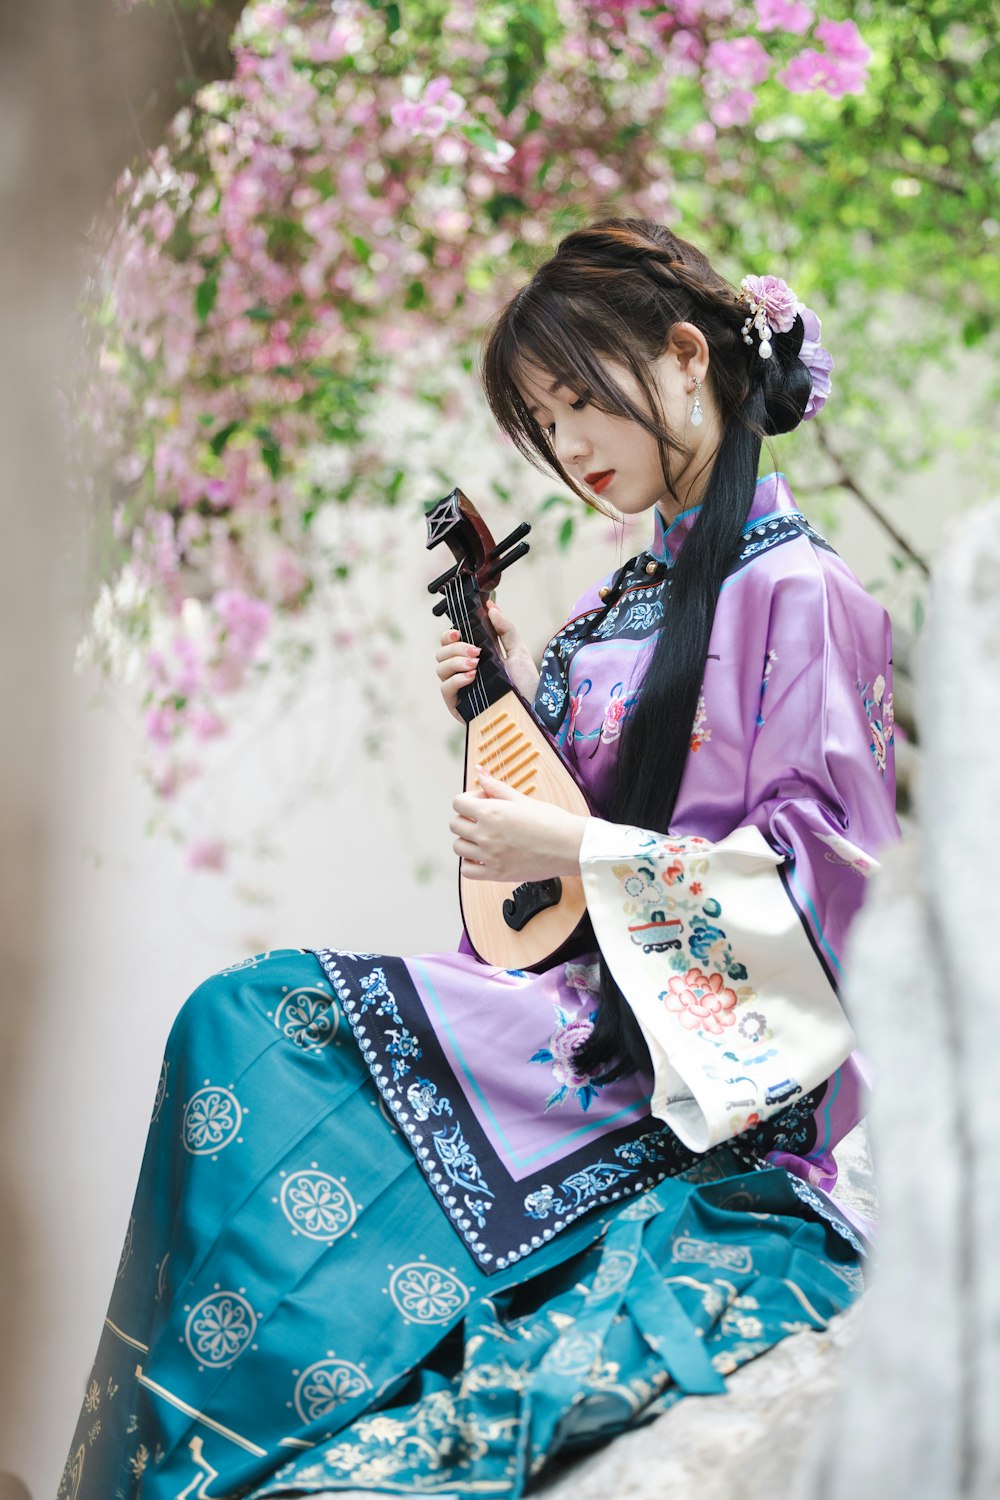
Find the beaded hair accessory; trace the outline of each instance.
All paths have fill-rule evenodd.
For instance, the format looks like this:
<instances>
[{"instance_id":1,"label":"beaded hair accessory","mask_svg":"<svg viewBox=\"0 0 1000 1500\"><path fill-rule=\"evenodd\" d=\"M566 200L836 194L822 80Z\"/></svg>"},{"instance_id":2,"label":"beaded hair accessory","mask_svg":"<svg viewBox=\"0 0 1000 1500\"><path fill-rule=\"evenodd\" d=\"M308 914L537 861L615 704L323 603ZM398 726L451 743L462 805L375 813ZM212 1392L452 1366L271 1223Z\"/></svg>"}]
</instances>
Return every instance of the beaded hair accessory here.
<instances>
[{"instance_id":1,"label":"beaded hair accessory","mask_svg":"<svg viewBox=\"0 0 1000 1500\"><path fill-rule=\"evenodd\" d=\"M805 306L783 279L769 275L759 277L750 275L742 278L738 299L750 308L742 330L743 341L749 345L755 342L751 330L755 330L759 340L757 350L758 356L763 359L772 358L772 334L790 331L797 315L801 316L804 327L804 338L798 357L809 371L813 388L801 420L810 420L825 404L831 389L830 373L833 367L833 358L820 342L821 322L813 310Z\"/></svg>"}]
</instances>

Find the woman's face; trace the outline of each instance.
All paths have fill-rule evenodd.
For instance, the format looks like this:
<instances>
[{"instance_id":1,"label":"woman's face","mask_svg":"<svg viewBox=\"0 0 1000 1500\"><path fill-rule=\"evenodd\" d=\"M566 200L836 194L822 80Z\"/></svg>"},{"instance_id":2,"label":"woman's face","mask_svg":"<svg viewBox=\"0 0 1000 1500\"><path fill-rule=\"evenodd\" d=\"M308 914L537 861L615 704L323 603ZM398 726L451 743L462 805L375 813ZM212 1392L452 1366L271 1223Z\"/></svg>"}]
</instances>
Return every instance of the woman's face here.
<instances>
[{"instance_id":1,"label":"woman's face","mask_svg":"<svg viewBox=\"0 0 1000 1500\"><path fill-rule=\"evenodd\" d=\"M524 399L549 437L554 453L565 469L581 486L611 503L622 515L638 515L658 504L669 521L679 509L666 490L656 439L632 419L600 411L588 401L586 390L570 390L536 364L526 364L518 383ZM696 375L704 380L708 362L707 343L694 325L678 325L697 334L688 347L670 346L649 368L669 430L684 444L689 454L670 452L670 474L682 504L695 503L708 478L707 455L714 455L717 445L717 419L707 385L702 386L700 396L705 421L697 427L691 424ZM605 361L610 377L641 407L646 402L631 372L614 362Z\"/></svg>"}]
</instances>

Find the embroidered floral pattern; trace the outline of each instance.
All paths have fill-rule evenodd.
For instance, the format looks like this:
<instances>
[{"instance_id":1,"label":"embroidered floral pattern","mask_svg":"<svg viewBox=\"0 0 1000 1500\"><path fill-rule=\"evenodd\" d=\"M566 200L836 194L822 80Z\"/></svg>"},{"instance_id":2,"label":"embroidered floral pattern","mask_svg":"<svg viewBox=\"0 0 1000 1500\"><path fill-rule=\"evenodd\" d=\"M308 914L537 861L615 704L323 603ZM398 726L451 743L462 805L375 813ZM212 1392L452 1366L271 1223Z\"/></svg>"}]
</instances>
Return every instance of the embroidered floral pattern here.
<instances>
[{"instance_id":1,"label":"embroidered floral pattern","mask_svg":"<svg viewBox=\"0 0 1000 1500\"><path fill-rule=\"evenodd\" d=\"M690 1030L698 1029L711 1034L720 1034L724 1028L732 1026L735 1020L733 1013L738 1002L737 993L724 985L722 975L718 973L707 976L698 968L690 968L682 978L678 976L670 979L667 990L660 995L667 1008L678 1015L681 1025Z\"/></svg>"},{"instance_id":2,"label":"embroidered floral pattern","mask_svg":"<svg viewBox=\"0 0 1000 1500\"><path fill-rule=\"evenodd\" d=\"M881 776L885 779L888 748L894 743L894 709L892 693L885 695L886 682L883 674L878 674L871 685L858 680L856 684L868 720L871 737L870 749Z\"/></svg>"},{"instance_id":3,"label":"embroidered floral pattern","mask_svg":"<svg viewBox=\"0 0 1000 1500\"><path fill-rule=\"evenodd\" d=\"M766 658L761 681L758 714L756 723L758 727L762 727L765 722L763 714L763 709L765 692L775 663L778 659L778 653L773 649L768 651Z\"/></svg>"},{"instance_id":4,"label":"embroidered floral pattern","mask_svg":"<svg viewBox=\"0 0 1000 1500\"><path fill-rule=\"evenodd\" d=\"M422 1050L416 1038L405 1025L393 995L388 986L384 970L381 966L359 980L362 995L357 1008L363 1013L374 1007L376 1015L389 1018L393 1025L385 1028L386 1050L390 1058L394 1077L397 1082L409 1072L411 1060L416 1061L422 1056Z\"/></svg>"},{"instance_id":5,"label":"embroidered floral pattern","mask_svg":"<svg viewBox=\"0 0 1000 1500\"><path fill-rule=\"evenodd\" d=\"M546 1100L545 1109L561 1104L571 1094L584 1112L599 1092L602 1081L578 1069L574 1059L575 1052L590 1036L596 1016L596 1010L585 1017L576 1013L570 1014L557 1004L554 1008L559 1025L552 1033L546 1046L537 1050L529 1061L550 1066L556 1087Z\"/></svg>"},{"instance_id":6,"label":"embroidered floral pattern","mask_svg":"<svg viewBox=\"0 0 1000 1500\"><path fill-rule=\"evenodd\" d=\"M704 692L702 689L699 695L690 741L690 751L696 752L711 739L711 729L706 727L707 710Z\"/></svg>"},{"instance_id":7,"label":"embroidered floral pattern","mask_svg":"<svg viewBox=\"0 0 1000 1500\"><path fill-rule=\"evenodd\" d=\"M605 709L600 732L600 741L604 744L610 744L619 738L623 722L627 712L627 703L624 694L624 685L620 682L614 686Z\"/></svg>"}]
</instances>

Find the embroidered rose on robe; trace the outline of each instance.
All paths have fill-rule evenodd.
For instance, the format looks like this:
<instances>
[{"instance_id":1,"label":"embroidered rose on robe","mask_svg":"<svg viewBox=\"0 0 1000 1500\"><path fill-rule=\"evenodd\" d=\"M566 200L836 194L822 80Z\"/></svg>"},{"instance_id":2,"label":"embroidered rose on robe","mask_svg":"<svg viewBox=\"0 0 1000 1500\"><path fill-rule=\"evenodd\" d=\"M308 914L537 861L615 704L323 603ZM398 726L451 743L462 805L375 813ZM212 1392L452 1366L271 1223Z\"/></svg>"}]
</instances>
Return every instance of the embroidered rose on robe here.
<instances>
[{"instance_id":1,"label":"embroidered rose on robe","mask_svg":"<svg viewBox=\"0 0 1000 1500\"><path fill-rule=\"evenodd\" d=\"M660 997L668 1009L677 1015L681 1025L690 1030L699 1029L710 1034L719 1035L725 1028L733 1026L735 1019L733 1012L738 1002L736 993L725 985L721 974L706 975L697 967L671 979Z\"/></svg>"},{"instance_id":2,"label":"embroidered rose on robe","mask_svg":"<svg viewBox=\"0 0 1000 1500\"><path fill-rule=\"evenodd\" d=\"M587 1110L592 1100L598 1094L601 1081L579 1070L574 1059L575 1050L588 1039L592 1031L596 1012L592 1012L587 1016L576 1014L571 1015L557 1004L555 1010L559 1024L549 1038L548 1045L537 1050L529 1061L550 1065L556 1087L546 1100L545 1110L562 1103L571 1092L583 1111Z\"/></svg>"},{"instance_id":3,"label":"embroidered rose on robe","mask_svg":"<svg viewBox=\"0 0 1000 1500\"><path fill-rule=\"evenodd\" d=\"M611 696L606 706L601 727L600 737L601 743L608 744L614 742L620 736L622 724L625 718L627 705L622 682L618 683L612 690Z\"/></svg>"},{"instance_id":4,"label":"embroidered rose on robe","mask_svg":"<svg viewBox=\"0 0 1000 1500\"><path fill-rule=\"evenodd\" d=\"M885 695L886 682L883 675L879 673L869 688L869 683L856 682L869 723L871 738L870 748L880 775L885 779L888 747L894 743L894 711L892 694Z\"/></svg>"}]
</instances>

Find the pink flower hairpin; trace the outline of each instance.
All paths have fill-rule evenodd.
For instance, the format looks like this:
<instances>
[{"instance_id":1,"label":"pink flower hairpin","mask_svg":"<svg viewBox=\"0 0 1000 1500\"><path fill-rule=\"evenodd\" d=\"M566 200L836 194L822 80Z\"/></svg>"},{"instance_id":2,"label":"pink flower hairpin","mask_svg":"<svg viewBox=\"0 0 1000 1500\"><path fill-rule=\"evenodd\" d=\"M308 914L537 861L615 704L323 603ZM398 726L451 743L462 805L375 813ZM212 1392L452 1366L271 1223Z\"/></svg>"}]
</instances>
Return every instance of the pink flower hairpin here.
<instances>
[{"instance_id":1,"label":"pink flower hairpin","mask_svg":"<svg viewBox=\"0 0 1000 1500\"><path fill-rule=\"evenodd\" d=\"M833 367L833 358L820 342L821 322L815 312L803 304L783 279L770 275L761 277L750 275L741 278L739 299L749 307L749 315L743 324L742 337L747 344L753 344L752 328L758 335L758 356L764 359L772 358L774 333L788 332L792 327L797 313L804 323L804 340L798 357L809 371L812 382L812 390L802 420L810 420L824 405L831 391L830 373Z\"/></svg>"}]
</instances>

